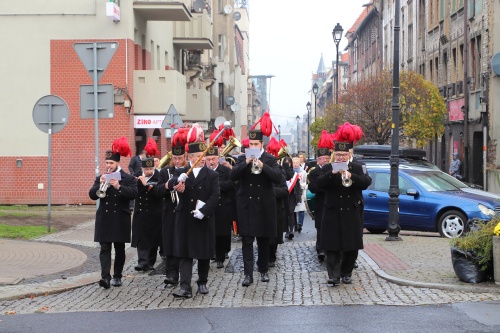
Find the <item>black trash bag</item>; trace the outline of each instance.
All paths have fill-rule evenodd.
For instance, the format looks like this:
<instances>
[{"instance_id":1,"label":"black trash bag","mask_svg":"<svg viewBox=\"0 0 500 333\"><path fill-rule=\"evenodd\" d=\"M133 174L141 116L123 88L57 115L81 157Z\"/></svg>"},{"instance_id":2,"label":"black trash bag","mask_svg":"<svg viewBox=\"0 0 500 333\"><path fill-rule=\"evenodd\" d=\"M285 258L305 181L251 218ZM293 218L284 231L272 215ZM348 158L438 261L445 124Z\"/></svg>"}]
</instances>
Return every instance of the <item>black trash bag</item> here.
<instances>
[{"instance_id":1,"label":"black trash bag","mask_svg":"<svg viewBox=\"0 0 500 333\"><path fill-rule=\"evenodd\" d=\"M456 248L457 247L452 247L451 250L452 263L455 273L460 281L468 283L479 283L484 281L487 279L488 271L482 271L473 254L465 252Z\"/></svg>"}]
</instances>

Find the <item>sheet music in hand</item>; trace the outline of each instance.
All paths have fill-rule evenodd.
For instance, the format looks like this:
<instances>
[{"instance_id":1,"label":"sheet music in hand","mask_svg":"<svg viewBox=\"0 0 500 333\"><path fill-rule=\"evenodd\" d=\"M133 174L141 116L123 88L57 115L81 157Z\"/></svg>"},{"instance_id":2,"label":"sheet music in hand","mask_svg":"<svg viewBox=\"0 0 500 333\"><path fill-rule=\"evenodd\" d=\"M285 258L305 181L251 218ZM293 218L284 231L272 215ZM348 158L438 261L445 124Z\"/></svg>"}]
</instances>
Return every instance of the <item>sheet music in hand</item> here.
<instances>
[{"instance_id":1,"label":"sheet music in hand","mask_svg":"<svg viewBox=\"0 0 500 333\"><path fill-rule=\"evenodd\" d=\"M346 162L334 162L330 164L332 164L332 168L334 172L339 172L341 170L347 171L348 169L348 163Z\"/></svg>"},{"instance_id":2,"label":"sheet music in hand","mask_svg":"<svg viewBox=\"0 0 500 333\"><path fill-rule=\"evenodd\" d=\"M119 181L121 180L121 173L118 171L110 173L104 175L106 175L106 181L108 182L113 179L115 179Z\"/></svg>"},{"instance_id":3,"label":"sheet music in hand","mask_svg":"<svg viewBox=\"0 0 500 333\"><path fill-rule=\"evenodd\" d=\"M246 148L245 151L246 158L260 158L261 154L261 150L258 148Z\"/></svg>"}]
</instances>

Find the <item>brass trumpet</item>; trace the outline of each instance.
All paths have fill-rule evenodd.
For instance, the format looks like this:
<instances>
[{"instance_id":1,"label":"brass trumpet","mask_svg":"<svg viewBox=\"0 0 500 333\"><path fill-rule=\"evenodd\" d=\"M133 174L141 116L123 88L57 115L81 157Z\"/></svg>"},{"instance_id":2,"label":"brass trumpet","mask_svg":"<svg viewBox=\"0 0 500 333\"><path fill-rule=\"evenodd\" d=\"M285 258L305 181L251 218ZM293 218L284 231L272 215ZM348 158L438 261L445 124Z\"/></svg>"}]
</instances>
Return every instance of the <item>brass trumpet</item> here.
<instances>
[{"instance_id":1,"label":"brass trumpet","mask_svg":"<svg viewBox=\"0 0 500 333\"><path fill-rule=\"evenodd\" d=\"M159 164L159 168L162 169L164 167L169 165L172 158L172 154L171 152L167 152L160 160Z\"/></svg>"},{"instance_id":2,"label":"brass trumpet","mask_svg":"<svg viewBox=\"0 0 500 333\"><path fill-rule=\"evenodd\" d=\"M231 137L229 141L223 151L221 152L220 157L224 157L227 161L229 159L232 164L234 165L236 162L234 158L230 156L229 155L229 154L233 149L237 147L241 147L242 145L235 137Z\"/></svg>"},{"instance_id":3,"label":"brass trumpet","mask_svg":"<svg viewBox=\"0 0 500 333\"><path fill-rule=\"evenodd\" d=\"M96 194L99 198L103 198L106 197L106 192L109 187L109 182L107 181L103 183L101 183L99 188L96 192ZM110 169L108 169L106 173L109 173L110 171Z\"/></svg>"},{"instance_id":4,"label":"brass trumpet","mask_svg":"<svg viewBox=\"0 0 500 333\"><path fill-rule=\"evenodd\" d=\"M342 185L345 187L350 187L352 184L352 179L348 178L347 175L347 171L341 170L340 169L342 181Z\"/></svg>"},{"instance_id":5,"label":"brass trumpet","mask_svg":"<svg viewBox=\"0 0 500 333\"><path fill-rule=\"evenodd\" d=\"M257 164L258 159L254 157L252 164L251 171L251 173L256 174L260 174L262 172L262 168Z\"/></svg>"},{"instance_id":6,"label":"brass trumpet","mask_svg":"<svg viewBox=\"0 0 500 333\"><path fill-rule=\"evenodd\" d=\"M290 155L284 146L282 146L278 152L277 160L279 160L283 158L288 156L289 157Z\"/></svg>"}]
</instances>

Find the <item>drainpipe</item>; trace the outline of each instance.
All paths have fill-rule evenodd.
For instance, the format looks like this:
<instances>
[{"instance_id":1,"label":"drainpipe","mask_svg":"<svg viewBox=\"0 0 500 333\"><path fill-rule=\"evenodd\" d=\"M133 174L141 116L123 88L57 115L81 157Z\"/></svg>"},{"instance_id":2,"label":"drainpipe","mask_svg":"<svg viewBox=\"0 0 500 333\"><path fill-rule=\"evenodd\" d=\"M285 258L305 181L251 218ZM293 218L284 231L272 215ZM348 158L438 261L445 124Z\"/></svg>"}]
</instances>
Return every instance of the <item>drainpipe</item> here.
<instances>
[{"instance_id":1,"label":"drainpipe","mask_svg":"<svg viewBox=\"0 0 500 333\"><path fill-rule=\"evenodd\" d=\"M464 3L464 68L464 123L463 130L464 134L463 138L464 142L464 162L463 169L466 180L470 182L468 166L469 166L468 138L469 134L468 126L469 114L469 81L468 74L469 58L468 53L469 55L468 26L468 5L469 1L465 0Z\"/></svg>"}]
</instances>

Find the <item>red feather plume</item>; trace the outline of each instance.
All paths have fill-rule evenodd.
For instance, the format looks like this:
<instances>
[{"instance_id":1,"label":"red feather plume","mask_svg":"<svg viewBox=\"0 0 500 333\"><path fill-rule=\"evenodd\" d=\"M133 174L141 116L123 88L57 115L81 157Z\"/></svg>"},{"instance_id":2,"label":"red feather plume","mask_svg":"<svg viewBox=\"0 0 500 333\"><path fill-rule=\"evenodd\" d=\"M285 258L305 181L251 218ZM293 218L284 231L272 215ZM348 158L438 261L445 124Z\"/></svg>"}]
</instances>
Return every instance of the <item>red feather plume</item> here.
<instances>
[{"instance_id":1,"label":"red feather plume","mask_svg":"<svg viewBox=\"0 0 500 333\"><path fill-rule=\"evenodd\" d=\"M124 157L133 155L132 154L132 153L126 137L122 136L114 141L112 145L112 149L113 153L119 153L119 155Z\"/></svg>"},{"instance_id":2,"label":"red feather plume","mask_svg":"<svg viewBox=\"0 0 500 333\"><path fill-rule=\"evenodd\" d=\"M363 131L362 130L359 126L351 124L347 122L340 126L336 132L338 139L338 141L349 142L354 142L354 143L360 140L364 135Z\"/></svg>"},{"instance_id":3,"label":"red feather plume","mask_svg":"<svg viewBox=\"0 0 500 333\"><path fill-rule=\"evenodd\" d=\"M248 136L247 138L246 138L241 142L243 147L248 148L249 146L249 142L250 140Z\"/></svg>"},{"instance_id":4,"label":"red feather plume","mask_svg":"<svg viewBox=\"0 0 500 333\"><path fill-rule=\"evenodd\" d=\"M284 139L281 139L279 142L280 146L282 147L286 147L287 145L287 144Z\"/></svg>"},{"instance_id":5,"label":"red feather plume","mask_svg":"<svg viewBox=\"0 0 500 333\"><path fill-rule=\"evenodd\" d=\"M187 142L189 143L205 141L204 134L204 132L200 125L198 123L194 123L190 129L187 135Z\"/></svg>"},{"instance_id":6,"label":"red feather plume","mask_svg":"<svg viewBox=\"0 0 500 333\"><path fill-rule=\"evenodd\" d=\"M278 134L277 130L274 126L271 120L270 115L268 112L264 112L263 116L253 125L251 129L255 129L256 125L260 123L260 128L264 136L270 136L272 132L273 126L275 129L276 134Z\"/></svg>"},{"instance_id":7,"label":"red feather plume","mask_svg":"<svg viewBox=\"0 0 500 333\"><path fill-rule=\"evenodd\" d=\"M179 128L172 138L172 146L184 146L187 142L187 136L189 129L190 128L181 127L183 128Z\"/></svg>"},{"instance_id":8,"label":"red feather plume","mask_svg":"<svg viewBox=\"0 0 500 333\"><path fill-rule=\"evenodd\" d=\"M323 130L319 138L318 143L318 148L322 148L333 149L334 145L332 138L332 135L330 134L325 130Z\"/></svg>"},{"instance_id":9,"label":"red feather plume","mask_svg":"<svg viewBox=\"0 0 500 333\"><path fill-rule=\"evenodd\" d=\"M223 135L222 135L217 138L218 139L214 142L214 146L220 147L222 146L224 142L223 139ZM220 132L219 130L215 129L211 135L210 136L210 141L211 143Z\"/></svg>"},{"instance_id":10,"label":"red feather plume","mask_svg":"<svg viewBox=\"0 0 500 333\"><path fill-rule=\"evenodd\" d=\"M267 152L271 154L276 157L278 156L278 153L281 147L280 143L273 137L271 137L267 146Z\"/></svg>"},{"instance_id":11,"label":"red feather plume","mask_svg":"<svg viewBox=\"0 0 500 333\"><path fill-rule=\"evenodd\" d=\"M223 139L228 140L230 140L231 137L236 137L236 136L232 128L229 128L225 129L222 135ZM218 129L220 133L224 128L224 124L221 124Z\"/></svg>"},{"instance_id":12,"label":"red feather plume","mask_svg":"<svg viewBox=\"0 0 500 333\"><path fill-rule=\"evenodd\" d=\"M149 157L159 156L160 155L158 149L157 144L155 140L149 137L146 145L144 148L144 149Z\"/></svg>"}]
</instances>

